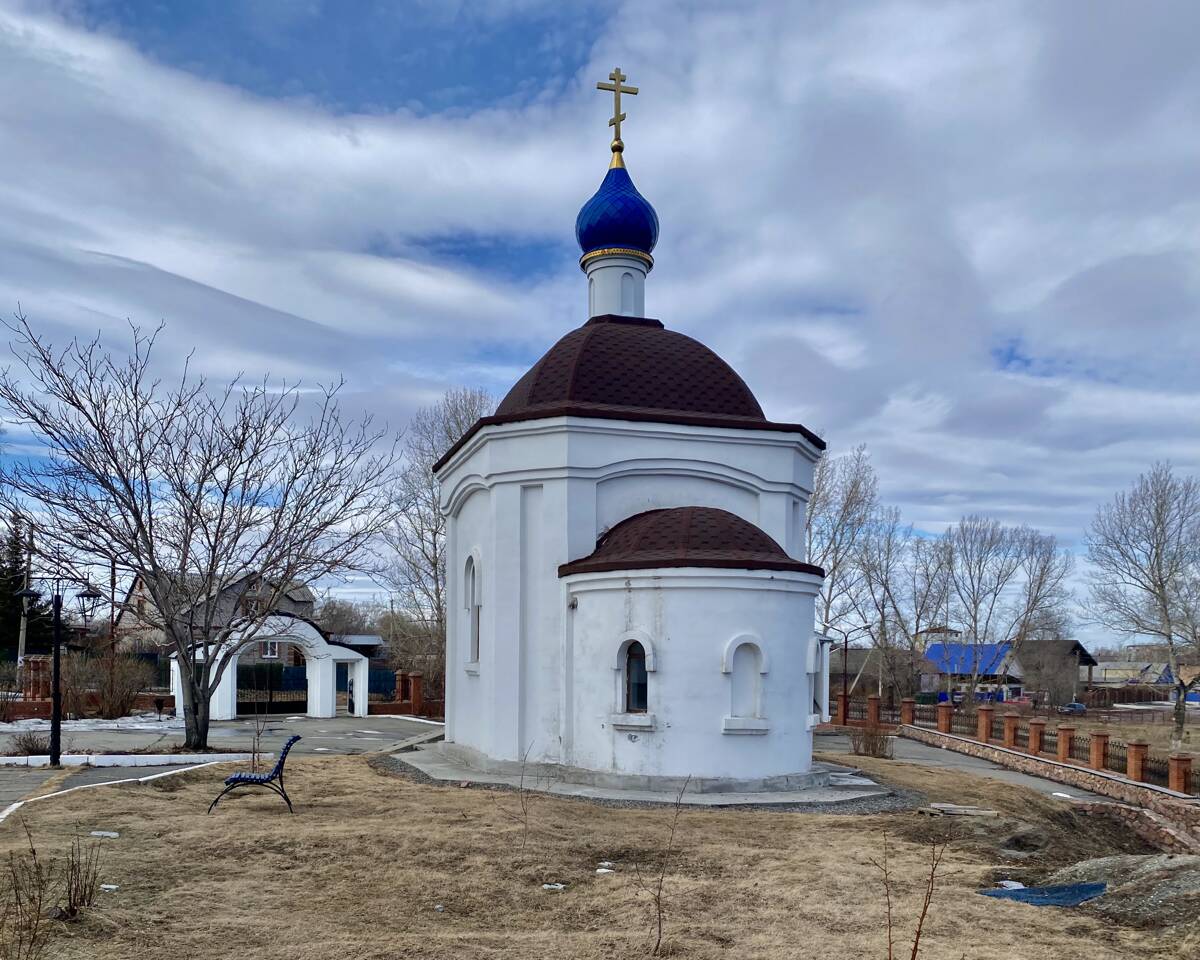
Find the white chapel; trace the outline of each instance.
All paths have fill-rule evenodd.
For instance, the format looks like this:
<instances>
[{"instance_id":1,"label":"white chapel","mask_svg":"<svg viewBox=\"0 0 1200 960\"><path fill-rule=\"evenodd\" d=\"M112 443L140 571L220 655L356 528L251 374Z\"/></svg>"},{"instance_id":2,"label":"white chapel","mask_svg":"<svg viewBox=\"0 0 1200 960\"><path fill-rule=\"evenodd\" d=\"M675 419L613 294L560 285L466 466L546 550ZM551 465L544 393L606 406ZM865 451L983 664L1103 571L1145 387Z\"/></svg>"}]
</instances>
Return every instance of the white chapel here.
<instances>
[{"instance_id":1,"label":"white chapel","mask_svg":"<svg viewBox=\"0 0 1200 960\"><path fill-rule=\"evenodd\" d=\"M445 750L478 769L501 769L523 761L554 765L565 778L606 784L665 785L690 776L696 789L787 789L810 777L813 732L828 704L828 649L814 632L814 599L824 574L804 559L805 510L823 441L802 425L769 421L740 375L706 346L646 316L645 289L659 232L658 215L633 185L623 159L621 95L637 93L617 68L603 85L615 98L611 164L597 192L582 206L575 224L589 304L586 322L557 341L510 390L493 415L480 419L436 464L447 528L448 598Z\"/></svg>"}]
</instances>

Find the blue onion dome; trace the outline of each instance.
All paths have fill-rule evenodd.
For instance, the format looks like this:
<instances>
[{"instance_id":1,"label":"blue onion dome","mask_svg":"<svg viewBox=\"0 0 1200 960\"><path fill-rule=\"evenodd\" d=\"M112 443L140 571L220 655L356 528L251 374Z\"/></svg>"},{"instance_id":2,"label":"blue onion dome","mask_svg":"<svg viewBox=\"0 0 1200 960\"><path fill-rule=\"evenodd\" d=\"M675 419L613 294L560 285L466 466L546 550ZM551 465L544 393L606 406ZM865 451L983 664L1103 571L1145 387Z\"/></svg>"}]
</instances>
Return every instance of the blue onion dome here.
<instances>
[{"instance_id":1,"label":"blue onion dome","mask_svg":"<svg viewBox=\"0 0 1200 960\"><path fill-rule=\"evenodd\" d=\"M585 257L596 251L609 249L635 251L644 255L647 261L657 242L659 230L658 218L653 206L637 191L624 165L615 165L609 169L598 190L581 208L576 220L576 237Z\"/></svg>"}]
</instances>

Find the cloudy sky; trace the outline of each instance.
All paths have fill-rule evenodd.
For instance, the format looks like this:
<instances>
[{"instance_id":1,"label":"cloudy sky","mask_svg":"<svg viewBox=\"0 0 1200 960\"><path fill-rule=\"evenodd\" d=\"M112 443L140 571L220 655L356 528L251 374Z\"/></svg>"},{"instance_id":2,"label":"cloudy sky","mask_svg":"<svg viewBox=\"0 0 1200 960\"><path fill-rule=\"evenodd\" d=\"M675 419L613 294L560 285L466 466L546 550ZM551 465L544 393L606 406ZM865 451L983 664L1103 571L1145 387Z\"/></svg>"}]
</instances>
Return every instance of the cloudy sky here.
<instances>
[{"instance_id":1,"label":"cloudy sky","mask_svg":"<svg viewBox=\"0 0 1200 960\"><path fill-rule=\"evenodd\" d=\"M930 532L972 510L1034 524L1076 544L1094 507L1158 457L1200 473L1200 58L1200 5L1193 2L750 3L564 3L560 0L252 0L188 4L129 0L0 1L0 308L23 310L56 337L102 330L119 346L126 322L167 322L167 360L195 348L197 365L216 378L242 371L325 381L345 374L348 404L378 411L395 424L454 384L504 391L559 335L586 319L586 290L573 240L573 216L606 172L610 99L593 88L617 62L642 93L627 102L626 157L634 180L659 211L663 230L647 292L648 313L714 347L744 375L772 418L802 421L827 437L834 452L867 442L889 499Z\"/></svg>"}]
</instances>

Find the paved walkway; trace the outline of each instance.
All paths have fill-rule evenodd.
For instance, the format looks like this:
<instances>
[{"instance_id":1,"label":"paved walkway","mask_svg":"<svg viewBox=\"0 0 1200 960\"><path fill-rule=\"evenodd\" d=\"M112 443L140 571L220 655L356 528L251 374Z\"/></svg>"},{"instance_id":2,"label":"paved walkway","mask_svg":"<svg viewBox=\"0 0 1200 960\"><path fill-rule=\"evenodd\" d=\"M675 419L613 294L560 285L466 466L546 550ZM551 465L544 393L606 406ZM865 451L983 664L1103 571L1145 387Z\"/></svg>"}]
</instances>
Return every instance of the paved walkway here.
<instances>
[{"instance_id":1,"label":"paved walkway","mask_svg":"<svg viewBox=\"0 0 1200 960\"><path fill-rule=\"evenodd\" d=\"M989 761L953 751L932 746L913 740L898 737L894 741L895 747L894 758L930 767L958 770L974 775L1025 787L1046 795L1099 802L1111 802L1108 798L1057 782L1032 776L997 765ZM848 736L838 733L816 735L813 751L831 754L845 754L848 766L854 763Z\"/></svg>"},{"instance_id":2,"label":"paved walkway","mask_svg":"<svg viewBox=\"0 0 1200 960\"><path fill-rule=\"evenodd\" d=\"M640 804L674 804L679 796L677 790L590 785L528 774L523 777L517 773L484 772L470 767L457 758L443 752L437 745L395 755L395 759L410 765L435 781L446 783L468 783L518 788L567 797ZM747 805L781 807L822 806L889 796L889 790L864 777L854 775L852 771L826 764L818 764L814 770L820 783L792 790L763 792L686 792L682 802L689 806L718 807Z\"/></svg>"}]
</instances>

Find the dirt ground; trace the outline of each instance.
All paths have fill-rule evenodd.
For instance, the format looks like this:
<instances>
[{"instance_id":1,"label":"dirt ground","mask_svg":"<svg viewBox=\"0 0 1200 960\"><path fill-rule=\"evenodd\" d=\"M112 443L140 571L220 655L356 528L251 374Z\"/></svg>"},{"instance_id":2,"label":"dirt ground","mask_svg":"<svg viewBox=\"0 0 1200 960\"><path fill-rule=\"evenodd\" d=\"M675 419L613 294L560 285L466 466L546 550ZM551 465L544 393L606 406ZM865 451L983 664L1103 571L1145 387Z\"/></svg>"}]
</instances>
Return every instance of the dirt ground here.
<instances>
[{"instance_id":1,"label":"dirt ground","mask_svg":"<svg viewBox=\"0 0 1200 960\"><path fill-rule=\"evenodd\" d=\"M650 956L654 915L650 899L639 887L634 864L648 877L662 861L672 810L616 808L541 796L530 797L527 837L517 794L423 784L374 769L365 757L297 758L288 764L289 788L298 806L295 817L274 796L250 793L224 801L211 817L204 813L224 774L206 769L141 785L89 789L21 809L43 857L64 852L77 831L118 830L120 838L103 841L102 882L120 885L80 920L56 925L54 951L65 960L121 960L157 956L195 960L298 960L410 958L629 958ZM885 832L890 838L898 945L906 948L923 890L929 839L946 833L945 818L930 820L910 811L872 816L684 809L678 821L677 853L666 872L664 954L675 957L852 960L886 956L885 902L875 866ZM863 761L869 773L934 800L984 804L1003 813L995 824L957 825L923 938L921 956L929 960L1103 960L1196 957L1199 941L1171 933L1128 929L1078 911L1037 908L980 897L974 891L1010 870L1040 872L1086 857L1141 851L1094 819L1078 818L1052 800L996 782L889 761ZM1038 839L1015 865L998 853L1014 823ZM21 847L25 836L17 816L0 825L0 856ZM596 875L598 862L614 861L616 873ZM542 890L547 881L567 884L561 893Z\"/></svg>"}]
</instances>

